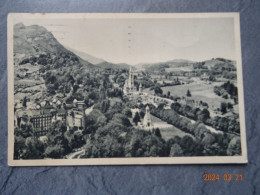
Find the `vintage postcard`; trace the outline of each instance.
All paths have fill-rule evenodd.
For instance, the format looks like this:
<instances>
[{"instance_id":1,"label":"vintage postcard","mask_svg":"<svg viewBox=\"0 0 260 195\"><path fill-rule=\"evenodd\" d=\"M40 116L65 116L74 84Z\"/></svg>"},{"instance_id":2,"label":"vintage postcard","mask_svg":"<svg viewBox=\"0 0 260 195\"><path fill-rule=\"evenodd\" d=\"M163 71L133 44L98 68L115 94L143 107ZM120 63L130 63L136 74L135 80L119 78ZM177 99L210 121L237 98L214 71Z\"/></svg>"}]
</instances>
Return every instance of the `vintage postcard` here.
<instances>
[{"instance_id":1,"label":"vintage postcard","mask_svg":"<svg viewBox=\"0 0 260 195\"><path fill-rule=\"evenodd\" d=\"M75 14L70 13L56 14L47 14L11 13L8 17L8 165L13 166L111 165L142 164L187 164L228 163L247 163L246 137L243 90L239 14L235 13L160 14Z\"/></svg>"}]
</instances>

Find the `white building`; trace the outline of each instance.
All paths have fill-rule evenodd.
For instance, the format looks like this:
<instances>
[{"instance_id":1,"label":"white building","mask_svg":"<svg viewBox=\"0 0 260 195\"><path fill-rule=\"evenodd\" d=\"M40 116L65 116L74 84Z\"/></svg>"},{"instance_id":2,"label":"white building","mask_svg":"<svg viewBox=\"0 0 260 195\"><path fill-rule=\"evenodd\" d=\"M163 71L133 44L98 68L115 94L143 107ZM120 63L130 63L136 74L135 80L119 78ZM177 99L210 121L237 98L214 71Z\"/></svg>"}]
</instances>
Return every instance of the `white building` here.
<instances>
[{"instance_id":1,"label":"white building","mask_svg":"<svg viewBox=\"0 0 260 195\"><path fill-rule=\"evenodd\" d=\"M152 123L150 111L149 106L146 106L146 112L143 120L143 124L144 128L153 128L153 123Z\"/></svg>"}]
</instances>

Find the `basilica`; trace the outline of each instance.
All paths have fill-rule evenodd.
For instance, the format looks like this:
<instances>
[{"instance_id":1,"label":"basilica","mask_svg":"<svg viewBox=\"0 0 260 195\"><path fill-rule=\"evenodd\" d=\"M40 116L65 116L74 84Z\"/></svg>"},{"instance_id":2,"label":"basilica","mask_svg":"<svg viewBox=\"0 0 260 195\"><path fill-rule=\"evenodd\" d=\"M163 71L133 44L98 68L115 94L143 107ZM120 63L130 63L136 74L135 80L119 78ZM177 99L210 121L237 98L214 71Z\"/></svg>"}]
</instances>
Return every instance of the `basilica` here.
<instances>
[{"instance_id":1,"label":"basilica","mask_svg":"<svg viewBox=\"0 0 260 195\"><path fill-rule=\"evenodd\" d=\"M132 67L131 65L129 72L129 78L125 80L124 88L123 89L124 95L131 96L138 95L142 94L142 88L143 88L141 83L140 82L139 89L138 91L137 86L135 86L134 81L134 77L135 73L132 68Z\"/></svg>"}]
</instances>

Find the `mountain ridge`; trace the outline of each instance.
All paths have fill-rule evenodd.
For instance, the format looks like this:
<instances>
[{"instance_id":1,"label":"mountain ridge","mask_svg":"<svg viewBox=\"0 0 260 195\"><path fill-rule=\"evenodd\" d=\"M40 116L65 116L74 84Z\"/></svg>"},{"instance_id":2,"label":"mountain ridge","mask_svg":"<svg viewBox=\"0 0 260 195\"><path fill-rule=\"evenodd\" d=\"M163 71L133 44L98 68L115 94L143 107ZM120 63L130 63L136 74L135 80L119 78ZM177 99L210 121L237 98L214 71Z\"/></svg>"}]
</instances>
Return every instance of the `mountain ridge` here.
<instances>
[{"instance_id":1,"label":"mountain ridge","mask_svg":"<svg viewBox=\"0 0 260 195\"><path fill-rule=\"evenodd\" d=\"M25 26L22 22L14 25L14 59L15 64L23 65L24 64L29 63L33 65L50 65L51 68L58 68L64 66L83 65L87 68L93 68L94 66L90 63L85 61L75 54L67 49L56 39L52 33L48 31L45 27L39 25L35 25Z\"/></svg>"},{"instance_id":2,"label":"mountain ridge","mask_svg":"<svg viewBox=\"0 0 260 195\"><path fill-rule=\"evenodd\" d=\"M105 60L77 50L64 46L56 39L52 33L48 31L45 27L38 25L34 25L26 26L22 23L14 24L14 63L20 65L28 63L35 64L39 64L44 66L48 64L53 68L57 68L65 66L82 65L87 68L101 68L124 69L128 69L131 65L124 63L112 63ZM203 62L196 62L188 60L182 59L177 59L169 60L164 62L148 63L140 63L132 66L138 69L142 69L155 71L162 68L171 68L174 70L179 67L188 70L192 70L194 64L199 63L203 63L203 65L211 69L213 67L219 64L221 66L227 66L231 68L236 67L236 63L234 61L222 58L212 58L212 59L201 61Z\"/></svg>"},{"instance_id":3,"label":"mountain ridge","mask_svg":"<svg viewBox=\"0 0 260 195\"><path fill-rule=\"evenodd\" d=\"M73 49L67 46L65 46L67 49L71 51L84 60L85 60L93 64L94 65L100 64L101 63L106 61L104 60L96 57L87 53L79 51L75 49Z\"/></svg>"}]
</instances>

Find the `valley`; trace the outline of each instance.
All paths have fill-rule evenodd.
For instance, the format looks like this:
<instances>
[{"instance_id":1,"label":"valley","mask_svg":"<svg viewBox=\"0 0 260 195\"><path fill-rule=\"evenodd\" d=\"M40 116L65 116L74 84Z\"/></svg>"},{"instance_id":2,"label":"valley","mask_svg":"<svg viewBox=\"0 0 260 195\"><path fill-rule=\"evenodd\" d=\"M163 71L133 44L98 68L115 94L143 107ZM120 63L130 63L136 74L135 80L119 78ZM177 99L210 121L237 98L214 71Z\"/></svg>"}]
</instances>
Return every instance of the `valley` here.
<instances>
[{"instance_id":1,"label":"valley","mask_svg":"<svg viewBox=\"0 0 260 195\"><path fill-rule=\"evenodd\" d=\"M37 25L27 26L20 23L14 26L14 57L15 77L14 81L15 125L15 159L23 159L62 158L67 155L71 158L143 157L160 156L190 156L239 155L241 151L239 139L240 134L237 91L236 84L236 66L234 61L221 58L216 58L198 62L181 59L157 63L141 63L134 66L124 63L112 63L91 55L65 47L58 42L54 36L43 27ZM132 113L131 110L139 110Z\"/></svg>"}]
</instances>

